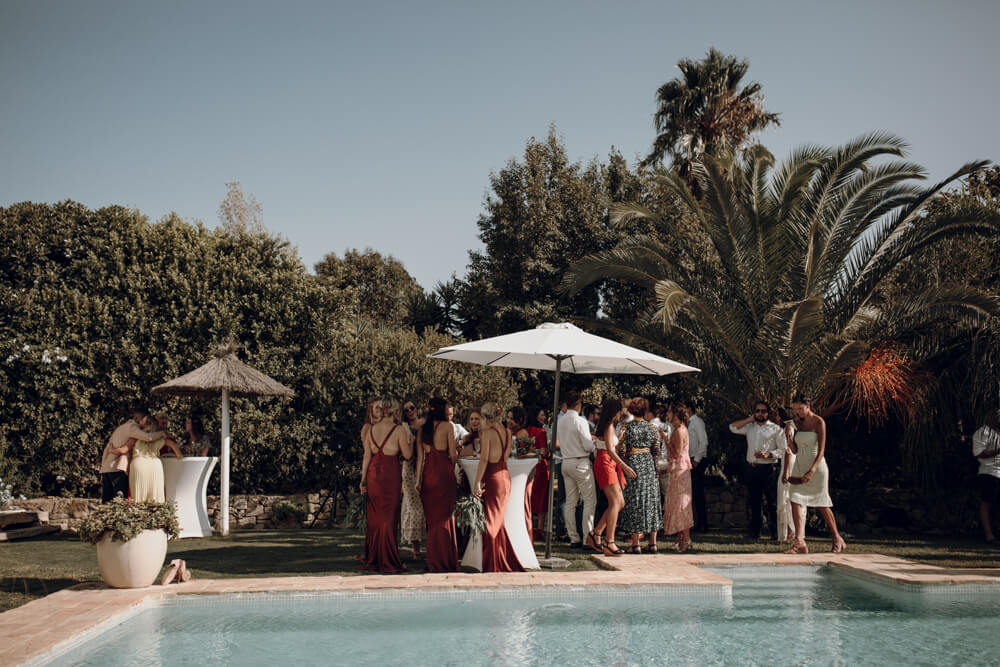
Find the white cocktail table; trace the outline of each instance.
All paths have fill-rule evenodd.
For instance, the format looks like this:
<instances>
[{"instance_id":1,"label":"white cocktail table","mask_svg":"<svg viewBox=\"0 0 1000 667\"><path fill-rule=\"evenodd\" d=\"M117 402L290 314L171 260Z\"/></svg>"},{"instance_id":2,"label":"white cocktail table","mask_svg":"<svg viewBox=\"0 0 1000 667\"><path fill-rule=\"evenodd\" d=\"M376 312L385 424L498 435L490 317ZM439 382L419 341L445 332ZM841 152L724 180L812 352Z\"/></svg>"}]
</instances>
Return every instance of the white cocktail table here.
<instances>
[{"instance_id":1,"label":"white cocktail table","mask_svg":"<svg viewBox=\"0 0 1000 667\"><path fill-rule=\"evenodd\" d=\"M175 500L180 528L180 538L212 536L212 530L207 510L207 486L212 471L218 461L218 457L186 457L181 459L171 458L161 458L164 471L165 498Z\"/></svg>"},{"instance_id":2,"label":"white cocktail table","mask_svg":"<svg viewBox=\"0 0 1000 667\"><path fill-rule=\"evenodd\" d=\"M526 569L540 569L531 538L528 534L525 511L525 496L528 477L538 462L538 458L510 459L506 462L511 478L511 490L505 510L504 524L508 537L521 564ZM482 537L472 537L461 560L462 565L482 572ZM471 487L475 480L479 459L458 459Z\"/></svg>"}]
</instances>

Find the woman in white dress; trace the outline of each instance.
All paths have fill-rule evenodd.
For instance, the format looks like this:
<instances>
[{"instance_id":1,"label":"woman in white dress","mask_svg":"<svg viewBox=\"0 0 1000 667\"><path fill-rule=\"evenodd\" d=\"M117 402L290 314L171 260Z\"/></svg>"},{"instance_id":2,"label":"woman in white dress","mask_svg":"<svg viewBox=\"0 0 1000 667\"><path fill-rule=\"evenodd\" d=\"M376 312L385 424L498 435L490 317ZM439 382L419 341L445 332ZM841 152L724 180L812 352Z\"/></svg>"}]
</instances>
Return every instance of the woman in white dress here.
<instances>
[{"instance_id":1,"label":"woman in white dress","mask_svg":"<svg viewBox=\"0 0 1000 667\"><path fill-rule=\"evenodd\" d=\"M795 455L791 451L795 434L795 429L793 413L787 408L778 408L778 415L780 420L779 425L784 428L787 443L786 456L782 458L780 474L778 479L776 500L777 506L777 535L780 542L792 542L795 537L795 531L790 498L790 485L787 481L787 476L791 474L791 469L794 465Z\"/></svg>"},{"instance_id":2,"label":"woman in white dress","mask_svg":"<svg viewBox=\"0 0 1000 667\"><path fill-rule=\"evenodd\" d=\"M808 550L805 540L805 515L808 507L816 507L825 520L832 538L832 553L841 553L847 545L838 531L828 490L829 471L825 458L826 432L825 421L811 410L811 400L800 394L793 399L792 407L796 415L798 428L790 448L796 456L790 472L783 475L790 485L790 498L795 529L795 540L791 549L785 552L791 554L806 554ZM790 463L786 458L786 471Z\"/></svg>"}]
</instances>

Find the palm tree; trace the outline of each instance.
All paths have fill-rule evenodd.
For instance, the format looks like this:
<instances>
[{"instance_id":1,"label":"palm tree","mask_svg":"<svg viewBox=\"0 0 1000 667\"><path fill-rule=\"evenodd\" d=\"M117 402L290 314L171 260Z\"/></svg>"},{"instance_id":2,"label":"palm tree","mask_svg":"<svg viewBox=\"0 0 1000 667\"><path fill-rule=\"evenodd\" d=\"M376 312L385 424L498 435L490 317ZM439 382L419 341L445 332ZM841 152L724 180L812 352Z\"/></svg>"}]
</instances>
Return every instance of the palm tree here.
<instances>
[{"instance_id":1,"label":"palm tree","mask_svg":"<svg viewBox=\"0 0 1000 667\"><path fill-rule=\"evenodd\" d=\"M740 84L749 67L749 62L725 55L712 47L702 61L683 59L677 63L682 75L662 85L656 93L657 108L653 123L657 133L651 152L640 166L659 164L668 154L680 174L699 196L697 182L692 175L693 164L705 154L715 154L726 149L737 151L745 147L751 136L771 125L780 125L779 115L763 110L763 98L760 83L750 82L741 88Z\"/></svg>"},{"instance_id":2,"label":"palm tree","mask_svg":"<svg viewBox=\"0 0 1000 667\"><path fill-rule=\"evenodd\" d=\"M658 234L626 238L614 249L593 254L575 263L562 284L570 293L607 278L622 279L653 288L656 308L645 322L601 323L632 339L655 345L702 368L702 382L717 395L740 407L762 397L784 406L796 390L813 395L820 409L829 412L860 396L872 411L911 398L913 362L925 353L919 344L932 323L947 319L977 324L1000 313L1000 297L965 287L938 287L883 303L878 288L896 266L916 252L943 239L971 234L996 235L1000 228L998 210L970 202L956 208L926 208L926 204L947 185L984 167L984 162L967 163L943 182L925 188L913 183L925 177L922 168L903 159L905 144L893 135L877 133L859 138L837 149L804 146L775 168L773 155L757 144L737 156L729 152L694 163L693 172L705 196L699 202L679 174L659 168L656 176L682 202L698 233L709 239L706 270L686 271L670 259L678 254L667 243L684 242L676 220L657 219L655 212L634 203L614 208L613 221L642 217L654 219Z\"/></svg>"}]
</instances>

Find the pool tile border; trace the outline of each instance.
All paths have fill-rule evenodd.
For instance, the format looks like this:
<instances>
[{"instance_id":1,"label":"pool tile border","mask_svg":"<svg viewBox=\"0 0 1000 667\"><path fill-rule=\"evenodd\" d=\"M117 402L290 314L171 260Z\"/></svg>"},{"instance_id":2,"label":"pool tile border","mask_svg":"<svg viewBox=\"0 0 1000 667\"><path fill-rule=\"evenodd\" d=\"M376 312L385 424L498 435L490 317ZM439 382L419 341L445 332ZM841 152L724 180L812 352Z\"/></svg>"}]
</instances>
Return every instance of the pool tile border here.
<instances>
[{"instance_id":1,"label":"pool tile border","mask_svg":"<svg viewBox=\"0 0 1000 667\"><path fill-rule=\"evenodd\" d=\"M475 591L477 596L515 596L556 587L593 592L635 592L667 588L680 594L694 592L731 594L731 580L703 568L708 567L748 565L831 565L874 582L890 583L912 591L970 590L1000 593L1000 569L955 570L876 554L662 554L616 557L590 556L602 570L579 572L538 571L503 574L452 573L438 574L292 577L196 580L167 587L154 586L144 589L116 590L95 582L65 589L0 614L0 665L26 664L62 649L119 622L127 614L141 610L145 606L181 596L241 594L266 596L271 595L343 593L350 596L398 598L418 593L453 594L460 591Z\"/></svg>"}]
</instances>

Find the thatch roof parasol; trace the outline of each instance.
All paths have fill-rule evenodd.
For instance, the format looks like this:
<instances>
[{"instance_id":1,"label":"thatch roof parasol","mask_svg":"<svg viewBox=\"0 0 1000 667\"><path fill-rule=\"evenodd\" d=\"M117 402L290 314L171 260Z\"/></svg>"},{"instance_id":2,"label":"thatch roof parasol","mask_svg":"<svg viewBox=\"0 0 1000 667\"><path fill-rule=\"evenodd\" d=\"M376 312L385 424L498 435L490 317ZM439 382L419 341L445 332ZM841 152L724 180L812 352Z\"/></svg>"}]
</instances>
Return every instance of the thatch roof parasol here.
<instances>
[{"instance_id":1,"label":"thatch roof parasol","mask_svg":"<svg viewBox=\"0 0 1000 667\"><path fill-rule=\"evenodd\" d=\"M231 397L268 396L293 396L293 390L239 360L236 355L237 346L232 343L218 347L213 359L199 368L184 375L152 388L153 395L197 396L201 397L219 395L223 389L227 389Z\"/></svg>"},{"instance_id":2,"label":"thatch roof parasol","mask_svg":"<svg viewBox=\"0 0 1000 667\"><path fill-rule=\"evenodd\" d=\"M190 373L152 388L153 395L200 396L221 395L222 413L220 484L220 527L223 535L228 535L229 529L230 418L230 397L273 396L293 396L293 390L240 361L236 356L237 345L232 342L217 348L214 359Z\"/></svg>"}]
</instances>

